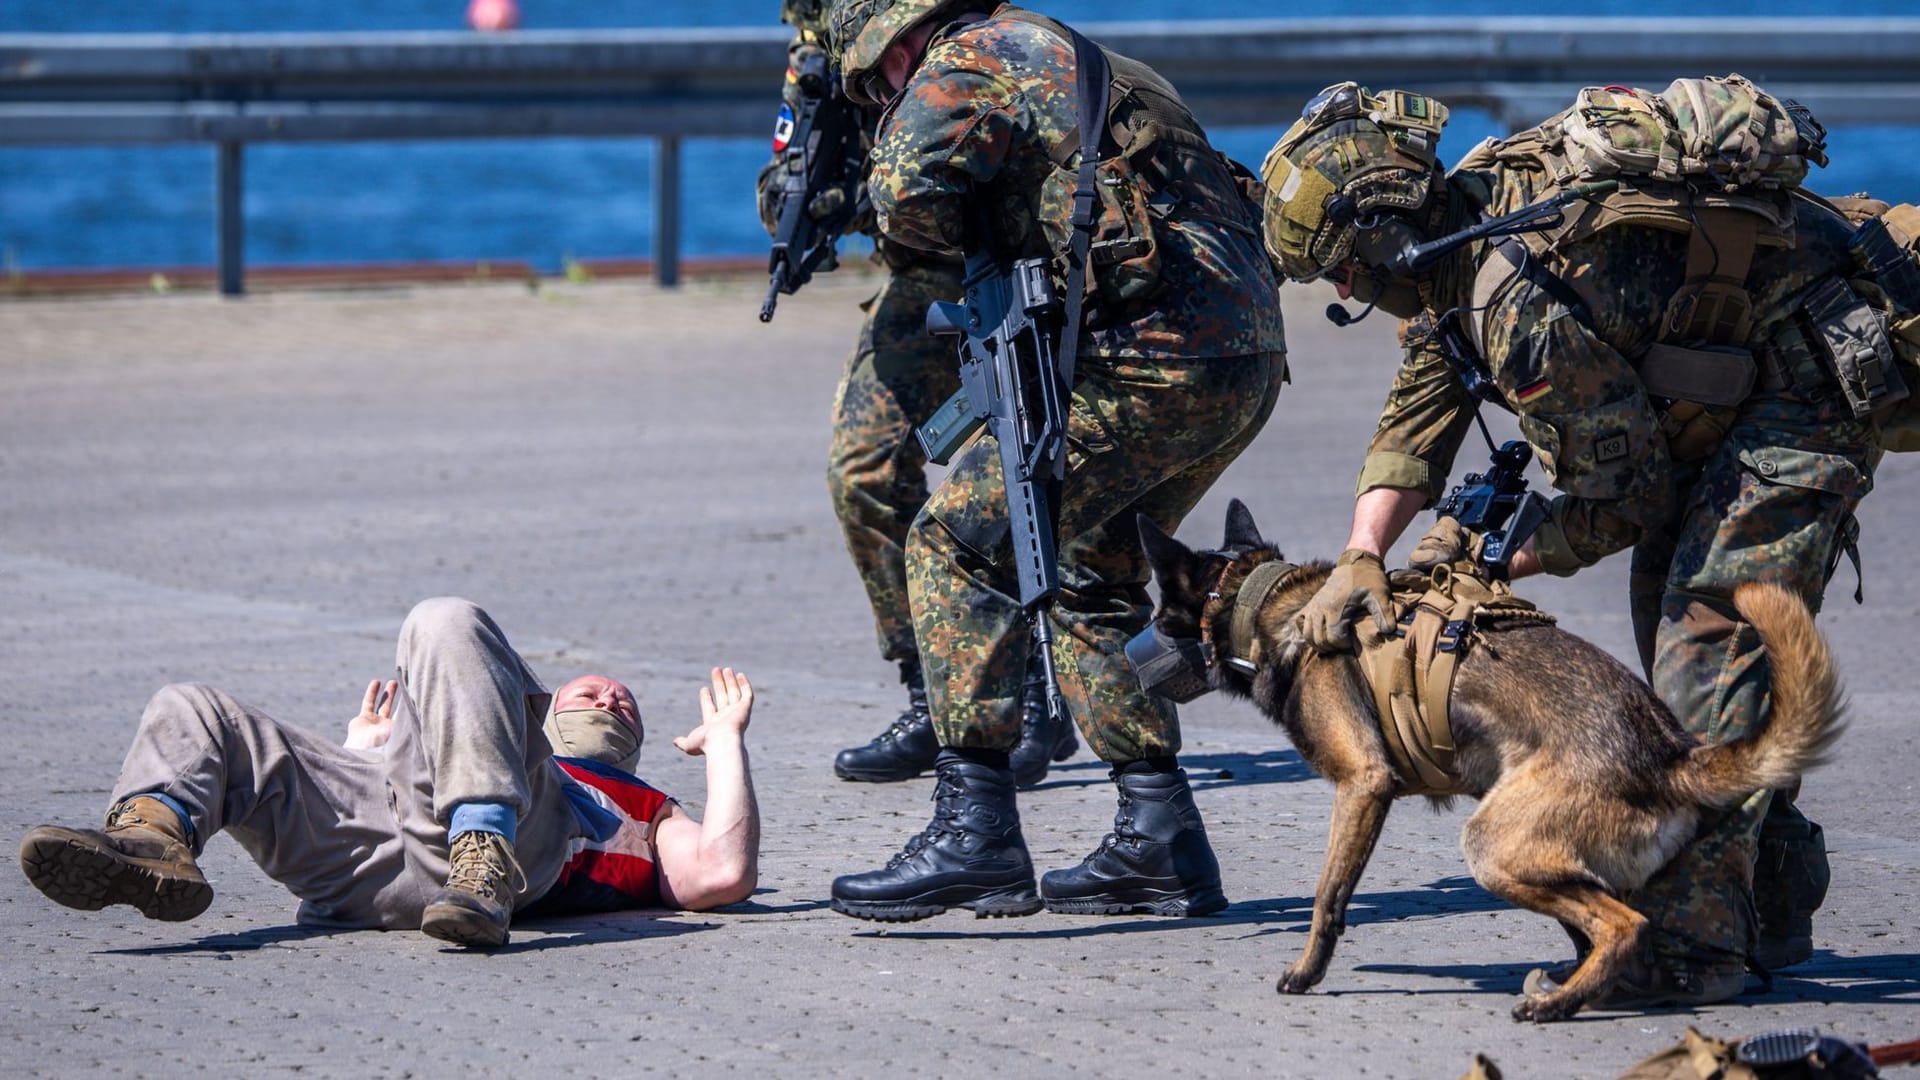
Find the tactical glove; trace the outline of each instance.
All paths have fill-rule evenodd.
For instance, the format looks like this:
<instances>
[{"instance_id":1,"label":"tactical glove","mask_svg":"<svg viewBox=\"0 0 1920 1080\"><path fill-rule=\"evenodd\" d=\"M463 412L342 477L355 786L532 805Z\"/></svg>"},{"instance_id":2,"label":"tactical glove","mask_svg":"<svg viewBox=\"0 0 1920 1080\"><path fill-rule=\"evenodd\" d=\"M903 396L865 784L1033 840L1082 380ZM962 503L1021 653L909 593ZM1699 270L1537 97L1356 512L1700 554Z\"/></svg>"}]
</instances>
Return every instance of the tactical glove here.
<instances>
[{"instance_id":1,"label":"tactical glove","mask_svg":"<svg viewBox=\"0 0 1920 1080\"><path fill-rule=\"evenodd\" d=\"M1424 535L1407 559L1409 567L1416 570L1429 571L1438 566L1479 559L1484 539L1460 524L1458 520L1450 516L1444 516Z\"/></svg>"},{"instance_id":2,"label":"tactical glove","mask_svg":"<svg viewBox=\"0 0 1920 1080\"><path fill-rule=\"evenodd\" d=\"M780 199L783 179L781 163L777 158L763 167L756 180L756 203L762 224L770 237L776 234L778 227Z\"/></svg>"},{"instance_id":3,"label":"tactical glove","mask_svg":"<svg viewBox=\"0 0 1920 1080\"><path fill-rule=\"evenodd\" d=\"M1356 647L1351 628L1354 618L1371 613L1381 634L1392 632L1391 599L1381 556L1354 547L1342 553L1328 579L1296 616L1296 625L1306 641L1319 652L1350 651Z\"/></svg>"},{"instance_id":4,"label":"tactical glove","mask_svg":"<svg viewBox=\"0 0 1920 1080\"><path fill-rule=\"evenodd\" d=\"M807 212L812 219L819 221L826 219L841 211L848 203L848 194L844 186L837 185L826 188L813 198L807 207Z\"/></svg>"}]
</instances>

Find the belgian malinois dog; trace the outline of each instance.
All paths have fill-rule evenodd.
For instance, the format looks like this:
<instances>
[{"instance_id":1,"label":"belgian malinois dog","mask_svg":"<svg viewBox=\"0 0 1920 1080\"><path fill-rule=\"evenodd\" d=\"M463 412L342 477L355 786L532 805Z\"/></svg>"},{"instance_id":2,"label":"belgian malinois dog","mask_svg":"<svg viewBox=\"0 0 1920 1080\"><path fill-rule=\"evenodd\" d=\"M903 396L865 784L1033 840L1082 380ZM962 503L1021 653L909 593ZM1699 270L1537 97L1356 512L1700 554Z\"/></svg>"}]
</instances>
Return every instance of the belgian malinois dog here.
<instances>
[{"instance_id":1,"label":"belgian malinois dog","mask_svg":"<svg viewBox=\"0 0 1920 1080\"><path fill-rule=\"evenodd\" d=\"M1448 711L1463 792L1480 800L1463 829L1462 848L1475 881L1509 903L1556 918L1588 951L1573 973L1551 992L1525 998L1512 1010L1516 1020L1559 1020L1605 994L1642 945L1648 922L1623 901L1695 837L1703 813L1737 806L1757 790L1787 788L1826 751L1840 730L1841 692L1830 652L1802 598L1780 585L1751 583L1737 589L1733 603L1763 638L1772 669L1772 712L1767 728L1744 740L1703 746L1641 680L1602 649L1540 620L1491 624L1459 661ZM1331 834L1304 952L1277 981L1280 993L1302 993L1322 981L1346 910L1393 800L1405 792L1384 744L1375 700L1354 653L1321 654L1304 641L1293 618L1329 575L1330 563L1301 565L1281 579L1252 618L1251 664L1230 664L1218 647L1207 660L1209 686L1250 700L1285 730L1302 758L1335 786ZM1211 638L1205 631L1232 619L1238 590L1253 567L1283 556L1260 536L1247 509L1236 500L1229 509L1223 546L1195 553L1142 516L1139 530L1161 594L1154 627L1171 638Z\"/></svg>"}]
</instances>

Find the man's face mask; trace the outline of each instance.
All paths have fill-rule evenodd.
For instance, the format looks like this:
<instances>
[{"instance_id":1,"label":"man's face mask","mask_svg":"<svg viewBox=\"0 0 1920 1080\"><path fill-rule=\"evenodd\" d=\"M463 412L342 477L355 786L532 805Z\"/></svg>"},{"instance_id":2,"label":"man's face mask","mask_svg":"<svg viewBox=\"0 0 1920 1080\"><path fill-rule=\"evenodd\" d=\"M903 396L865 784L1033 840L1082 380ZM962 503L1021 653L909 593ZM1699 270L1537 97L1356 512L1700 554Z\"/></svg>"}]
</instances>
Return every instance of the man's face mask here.
<instances>
[{"instance_id":1,"label":"man's face mask","mask_svg":"<svg viewBox=\"0 0 1920 1080\"><path fill-rule=\"evenodd\" d=\"M643 738L613 712L598 708L551 711L543 726L543 730L556 755L594 760L628 772L635 771Z\"/></svg>"}]
</instances>

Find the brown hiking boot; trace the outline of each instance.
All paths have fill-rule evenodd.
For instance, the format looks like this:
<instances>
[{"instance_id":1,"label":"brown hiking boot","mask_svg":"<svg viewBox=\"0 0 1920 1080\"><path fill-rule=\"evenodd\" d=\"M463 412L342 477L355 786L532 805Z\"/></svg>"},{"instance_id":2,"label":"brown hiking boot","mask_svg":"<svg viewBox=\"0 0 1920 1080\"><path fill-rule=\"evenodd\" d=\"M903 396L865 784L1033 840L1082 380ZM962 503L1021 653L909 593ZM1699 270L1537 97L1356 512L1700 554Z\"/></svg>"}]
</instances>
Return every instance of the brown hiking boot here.
<instances>
[{"instance_id":1,"label":"brown hiking boot","mask_svg":"<svg viewBox=\"0 0 1920 1080\"><path fill-rule=\"evenodd\" d=\"M430 900L424 911L421 929L431 937L480 949L505 945L512 912L514 880L525 881L510 842L496 832L470 831L455 837L450 852L451 870L447 885Z\"/></svg>"},{"instance_id":2,"label":"brown hiking boot","mask_svg":"<svg viewBox=\"0 0 1920 1080\"><path fill-rule=\"evenodd\" d=\"M30 882L53 901L78 910L95 911L114 904L130 904L148 918L166 921L189 921L204 912L211 903L213 891L197 866L184 824L168 806L153 798L136 795L110 810L104 832L41 825L27 833L20 846L20 866Z\"/></svg>"}]
</instances>

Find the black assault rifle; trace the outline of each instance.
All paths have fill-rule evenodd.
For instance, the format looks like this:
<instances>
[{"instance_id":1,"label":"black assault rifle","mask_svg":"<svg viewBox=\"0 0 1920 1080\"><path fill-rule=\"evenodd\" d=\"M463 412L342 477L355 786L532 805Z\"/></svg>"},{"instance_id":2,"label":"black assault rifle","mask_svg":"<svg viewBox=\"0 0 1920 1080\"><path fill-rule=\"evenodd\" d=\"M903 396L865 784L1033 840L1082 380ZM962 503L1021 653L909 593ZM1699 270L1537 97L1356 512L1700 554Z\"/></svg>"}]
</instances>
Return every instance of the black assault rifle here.
<instances>
[{"instance_id":1,"label":"black assault rifle","mask_svg":"<svg viewBox=\"0 0 1920 1080\"><path fill-rule=\"evenodd\" d=\"M1064 316L1044 258L1027 258L1005 264L995 258L981 199L972 201L962 301L933 303L925 319L929 334L958 337L961 387L916 433L927 459L942 466L984 426L997 442L1004 480L1019 593L1048 680L1050 708L1056 718L1065 716L1051 654L1052 631L1042 611L1060 589L1056 528L1066 455L1067 399L1073 372L1063 369L1057 351Z\"/></svg>"},{"instance_id":2,"label":"black assault rifle","mask_svg":"<svg viewBox=\"0 0 1920 1080\"><path fill-rule=\"evenodd\" d=\"M1065 473L1068 397L1074 380L1091 239L1099 211L1096 171L1110 98L1111 71L1104 52L1078 32L1070 30L1076 58L1077 115L1080 135L1078 178L1069 222L1072 228L1065 302L1055 293L1047 259L1027 258L1004 263L998 258L988 201L977 191L966 199L964 293L961 302L935 302L927 312L926 327L932 335L958 337L961 387L916 433L927 459L943 466L983 425L995 439L1000 455L1019 596L1047 682L1049 714L1055 724L1070 722L1052 657L1052 628L1044 610L1059 590L1057 528Z\"/></svg>"},{"instance_id":3,"label":"black assault rifle","mask_svg":"<svg viewBox=\"0 0 1920 1080\"><path fill-rule=\"evenodd\" d=\"M827 272L837 268L837 240L849 223L865 213L870 201L861 174L865 156L860 109L846 98L823 53L816 52L803 62L795 75L801 104L797 115L783 103L776 135L781 187L769 263L770 285L759 316L761 322L771 322L779 294L792 294L809 281L816 270ZM820 195L835 187L850 187L849 197L832 213L816 219L809 210Z\"/></svg>"},{"instance_id":4,"label":"black assault rifle","mask_svg":"<svg viewBox=\"0 0 1920 1080\"><path fill-rule=\"evenodd\" d=\"M1008 265L997 262L985 244L969 245L962 301L933 303L925 320L929 334L958 337L961 387L916 433L928 460L943 466L984 425L998 444L1005 481L1022 606L1031 609L1051 598L1058 589L1057 545L1054 533L1059 489L1064 476L1067 386L1072 374L1060 371L1055 359L1062 312L1044 258L1021 259Z\"/></svg>"},{"instance_id":5,"label":"black assault rifle","mask_svg":"<svg viewBox=\"0 0 1920 1080\"><path fill-rule=\"evenodd\" d=\"M1436 516L1453 516L1461 525L1482 536L1484 543L1479 562L1493 580L1508 580L1512 557L1547 518L1549 502L1529 489L1523 473L1532 451L1525 441L1515 440L1506 442L1493 452L1491 467L1484 473L1470 474L1435 509Z\"/></svg>"}]
</instances>

